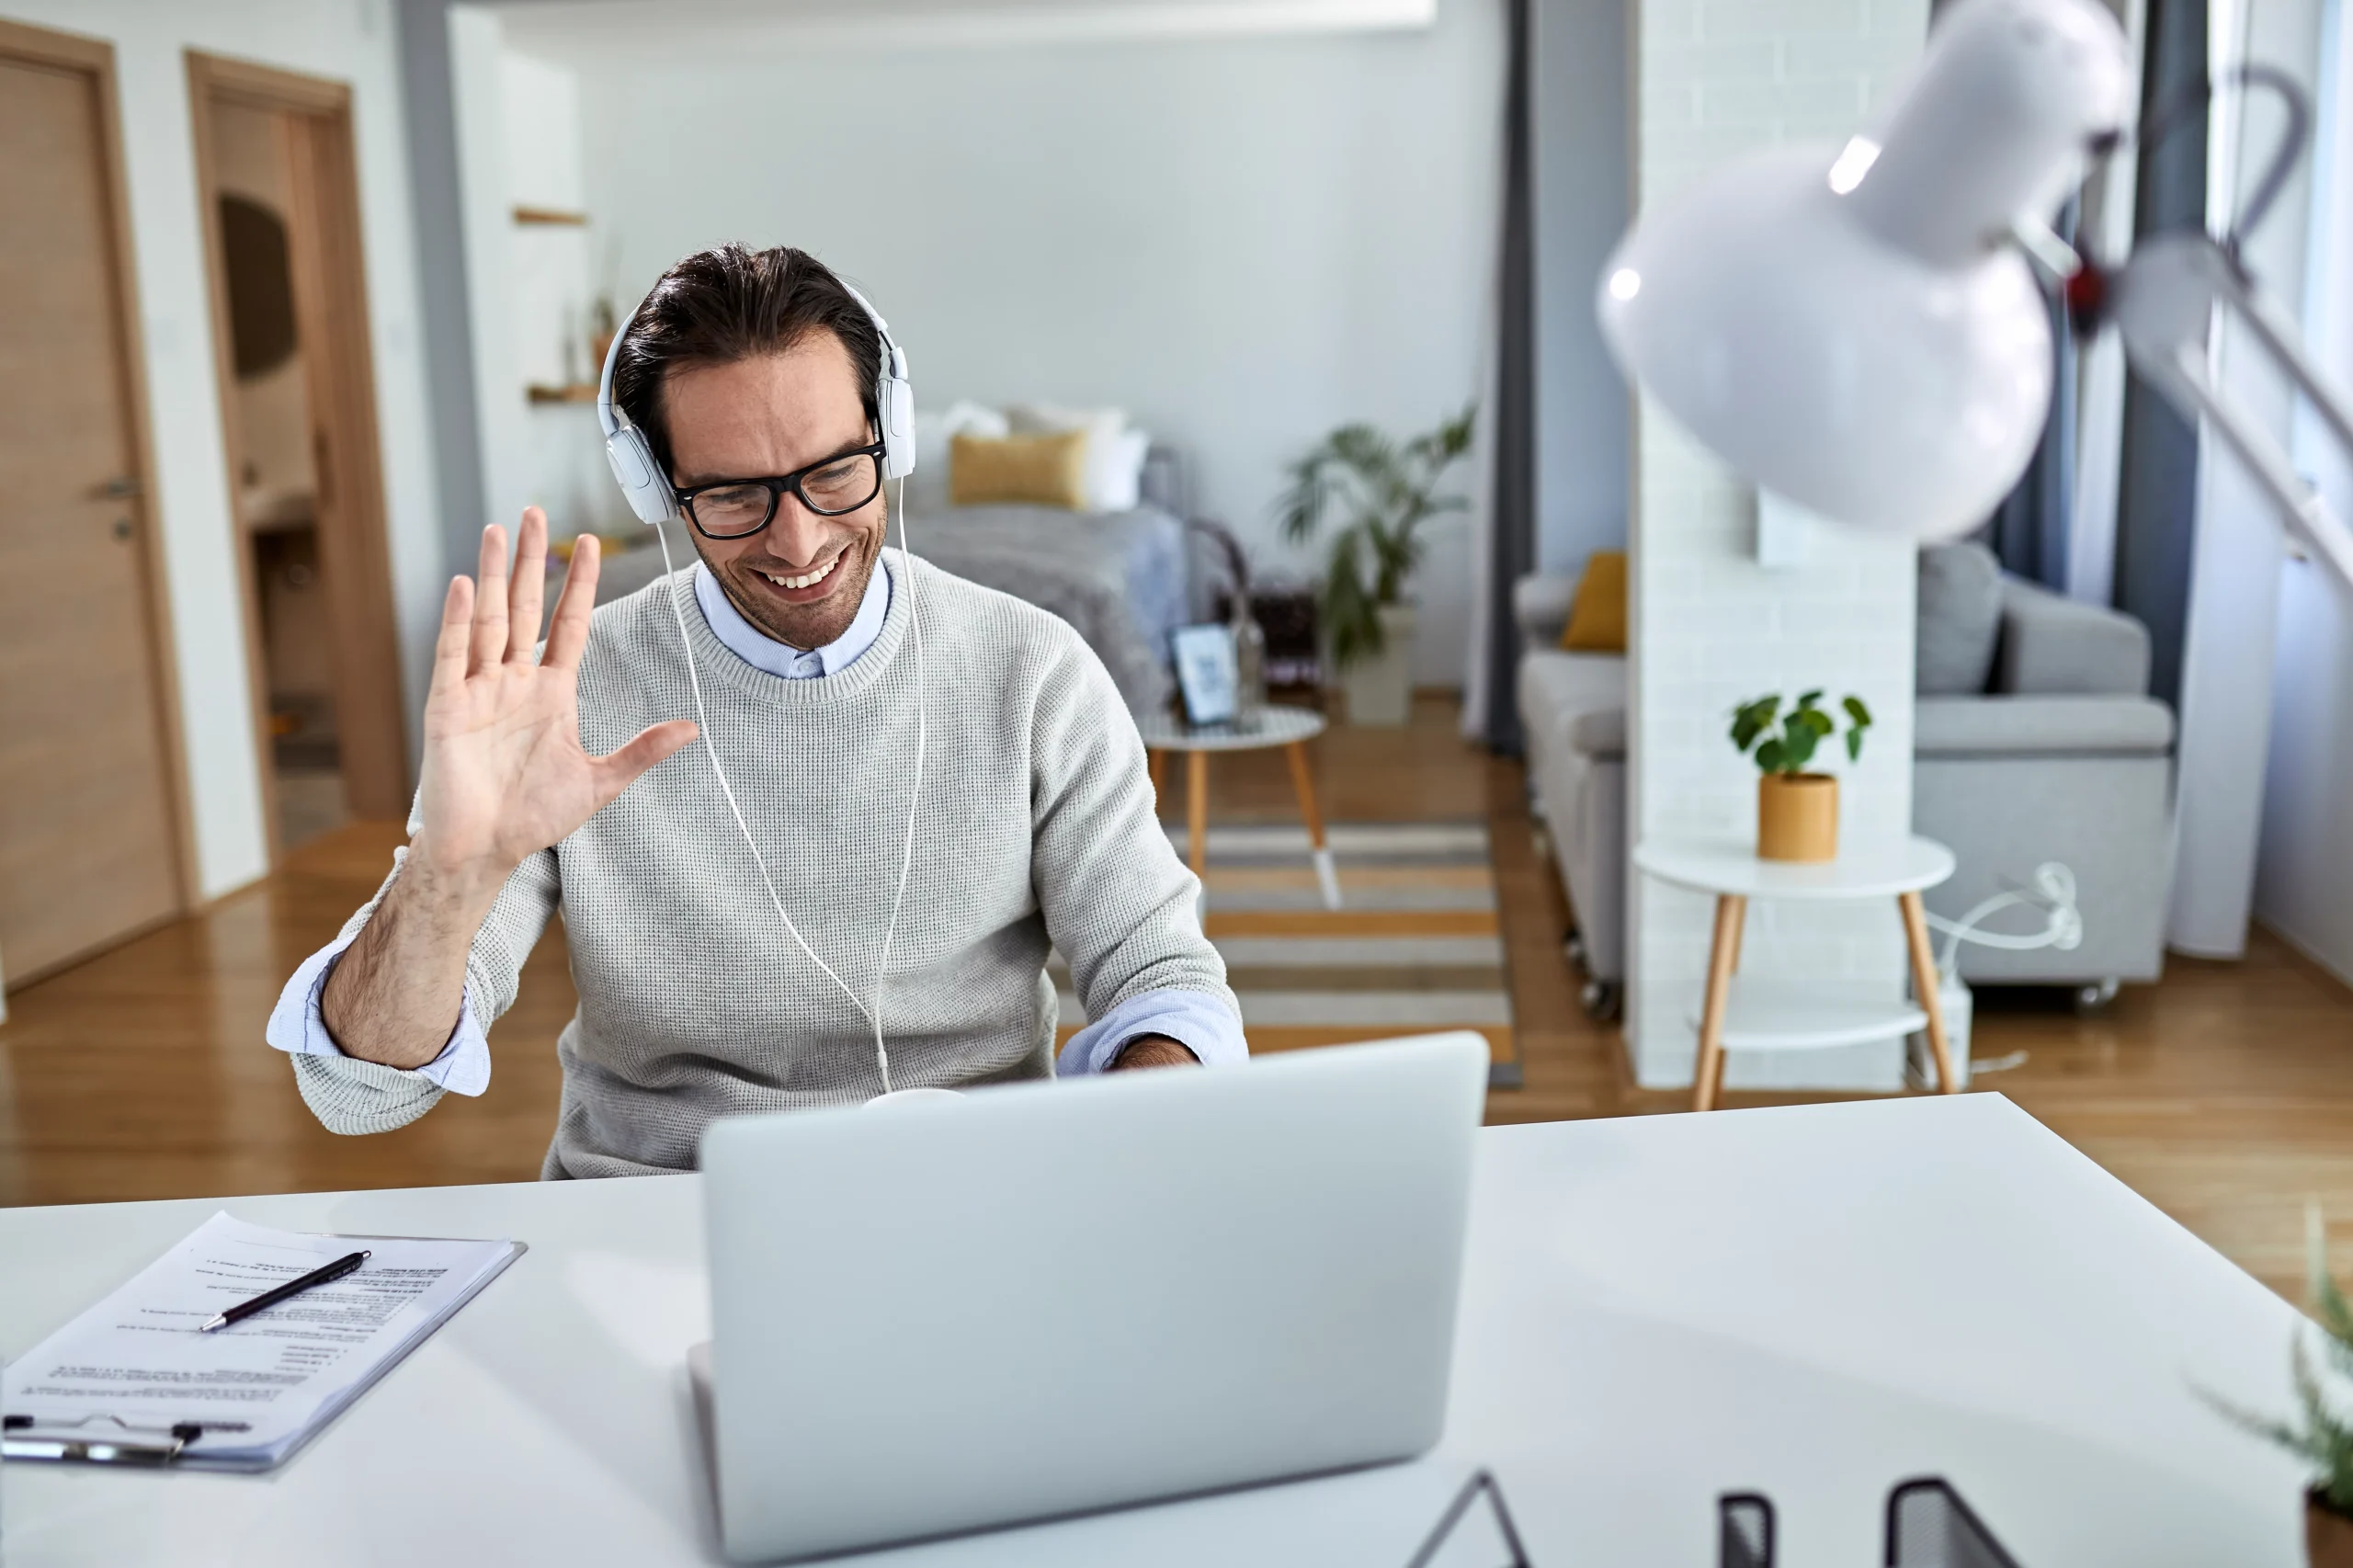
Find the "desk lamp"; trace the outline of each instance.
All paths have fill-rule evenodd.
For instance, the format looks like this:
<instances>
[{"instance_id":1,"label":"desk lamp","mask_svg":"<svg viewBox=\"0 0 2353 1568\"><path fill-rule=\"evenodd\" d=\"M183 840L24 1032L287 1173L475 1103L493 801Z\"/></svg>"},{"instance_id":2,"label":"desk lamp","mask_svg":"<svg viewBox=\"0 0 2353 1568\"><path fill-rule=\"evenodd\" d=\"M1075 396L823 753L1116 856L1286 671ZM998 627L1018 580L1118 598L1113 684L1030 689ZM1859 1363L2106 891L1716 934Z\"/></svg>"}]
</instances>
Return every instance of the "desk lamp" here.
<instances>
[{"instance_id":1,"label":"desk lamp","mask_svg":"<svg viewBox=\"0 0 2353 1568\"><path fill-rule=\"evenodd\" d=\"M2131 126L2131 74L2123 33L2097 0L1959 0L1931 40L1918 77L1873 134L1845 144L1775 147L1736 160L1642 215L1604 267L1597 297L1601 329L1620 368L1741 475L1821 517L1933 541L1978 527L2017 483L2042 434L2051 395L2053 355L2037 265L2058 278L2079 324L2115 322L2133 368L2188 417L2208 420L2308 546L2353 585L2353 537L2279 448L2210 379L2204 343L2215 306L2235 309L2343 444L2353 449L2353 420L2300 352L2297 328L2239 261L2236 237L2186 231L2148 237L2121 266L2105 268L2075 254L2044 222L2090 165L2116 148ZM2278 91L2290 102L2290 131L2238 227L2261 218L2302 150L2310 119L2300 91L2280 73L2252 67L2237 82ZM2143 133L2144 145L2188 107L2202 112L2210 89L2199 83L2194 103L2159 107Z\"/></svg>"}]
</instances>

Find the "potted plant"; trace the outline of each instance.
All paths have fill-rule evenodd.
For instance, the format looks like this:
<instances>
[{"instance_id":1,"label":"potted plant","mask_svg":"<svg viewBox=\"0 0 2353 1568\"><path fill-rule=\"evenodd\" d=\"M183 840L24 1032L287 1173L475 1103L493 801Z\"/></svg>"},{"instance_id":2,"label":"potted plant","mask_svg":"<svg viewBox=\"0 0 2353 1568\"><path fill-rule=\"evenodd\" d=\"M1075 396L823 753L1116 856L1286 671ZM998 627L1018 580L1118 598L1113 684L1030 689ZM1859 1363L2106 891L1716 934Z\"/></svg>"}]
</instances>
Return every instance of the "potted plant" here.
<instances>
[{"instance_id":1,"label":"potted plant","mask_svg":"<svg viewBox=\"0 0 2353 1568\"><path fill-rule=\"evenodd\" d=\"M1837 855L1838 784L1835 776L1806 771L1821 742L1836 733L1836 720L1818 706L1824 691L1816 689L1802 693L1784 714L1781 696L1774 693L1743 703L1734 710L1729 736L1739 752L1752 756L1759 769L1757 855L1764 859L1802 862L1828 861ZM1850 693L1840 701L1848 722L1844 743L1850 761L1858 761L1871 717L1863 700Z\"/></svg>"},{"instance_id":2,"label":"potted plant","mask_svg":"<svg viewBox=\"0 0 2353 1568\"><path fill-rule=\"evenodd\" d=\"M2310 1568L2353 1568L2353 1422L2337 1413L2307 1349L2303 1325L2299 1323L2291 1338L2290 1363L2300 1410L2296 1423L2264 1417L2200 1390L2208 1402L2244 1428L2278 1444L2309 1463L2314 1478L2304 1497L2306 1557ZM2327 1362L2340 1377L2353 1377L2353 1311L2327 1271L2325 1230L2318 1204L2307 1204L2306 1218L2309 1282L2316 1318L2325 1338Z\"/></svg>"},{"instance_id":3,"label":"potted plant","mask_svg":"<svg viewBox=\"0 0 2353 1568\"><path fill-rule=\"evenodd\" d=\"M1331 538L1319 604L1324 628L1347 698L1348 718L1358 724L1402 725L1408 715L1415 612L1404 597L1406 581L1423 556L1420 527L1434 515L1465 508L1462 496L1437 494L1440 479L1471 448L1475 411L1474 404L1436 428L1400 443L1367 423L1344 426L1287 468L1289 483L1277 506L1283 537L1293 544L1314 540L1329 512L1340 510L1347 519Z\"/></svg>"}]
</instances>

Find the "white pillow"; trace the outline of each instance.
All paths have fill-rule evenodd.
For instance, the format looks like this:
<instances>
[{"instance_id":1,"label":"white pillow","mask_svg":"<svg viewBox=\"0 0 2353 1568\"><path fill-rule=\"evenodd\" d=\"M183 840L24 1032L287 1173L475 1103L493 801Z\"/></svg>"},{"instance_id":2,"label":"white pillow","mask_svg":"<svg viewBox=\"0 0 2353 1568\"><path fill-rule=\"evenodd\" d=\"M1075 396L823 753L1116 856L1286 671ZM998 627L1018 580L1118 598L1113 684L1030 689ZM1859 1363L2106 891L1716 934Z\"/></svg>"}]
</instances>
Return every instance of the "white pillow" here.
<instances>
[{"instance_id":1,"label":"white pillow","mask_svg":"<svg viewBox=\"0 0 2353 1568\"><path fill-rule=\"evenodd\" d=\"M1102 487L1089 496L1092 509L1108 513L1134 510L1141 503L1141 479L1151 441L1147 432L1131 428L1121 432L1110 445L1109 454L1097 469L1095 437L1091 435L1086 480L1099 480Z\"/></svg>"},{"instance_id":2,"label":"white pillow","mask_svg":"<svg viewBox=\"0 0 2353 1568\"><path fill-rule=\"evenodd\" d=\"M1086 449L1081 488L1086 510L1104 513L1131 510L1139 504L1141 473L1150 441L1146 433L1128 428L1126 411L1117 408L1080 409L1051 404L1017 404L1006 411L1015 434L1051 434L1079 429L1086 435Z\"/></svg>"},{"instance_id":3,"label":"white pillow","mask_svg":"<svg viewBox=\"0 0 2353 1568\"><path fill-rule=\"evenodd\" d=\"M1014 432L1006 413L966 400L958 400L939 415L945 435L967 434L984 438L1004 438Z\"/></svg>"}]
</instances>

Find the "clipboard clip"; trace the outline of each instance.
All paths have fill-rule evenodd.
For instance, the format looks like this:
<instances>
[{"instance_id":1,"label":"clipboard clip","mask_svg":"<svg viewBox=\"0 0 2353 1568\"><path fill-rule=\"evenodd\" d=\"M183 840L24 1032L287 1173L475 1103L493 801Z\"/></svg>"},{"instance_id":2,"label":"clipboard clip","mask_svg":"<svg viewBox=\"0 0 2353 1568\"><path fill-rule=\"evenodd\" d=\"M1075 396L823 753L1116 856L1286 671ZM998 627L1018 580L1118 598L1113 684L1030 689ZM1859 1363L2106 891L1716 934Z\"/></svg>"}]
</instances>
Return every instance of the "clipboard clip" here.
<instances>
[{"instance_id":1,"label":"clipboard clip","mask_svg":"<svg viewBox=\"0 0 2353 1568\"><path fill-rule=\"evenodd\" d=\"M249 1430L248 1422L201 1423L181 1422L166 1426L134 1423L108 1414L44 1421L29 1415L11 1414L0 1418L0 1460L31 1460L152 1467L167 1465L179 1459L188 1446L209 1431Z\"/></svg>"}]
</instances>

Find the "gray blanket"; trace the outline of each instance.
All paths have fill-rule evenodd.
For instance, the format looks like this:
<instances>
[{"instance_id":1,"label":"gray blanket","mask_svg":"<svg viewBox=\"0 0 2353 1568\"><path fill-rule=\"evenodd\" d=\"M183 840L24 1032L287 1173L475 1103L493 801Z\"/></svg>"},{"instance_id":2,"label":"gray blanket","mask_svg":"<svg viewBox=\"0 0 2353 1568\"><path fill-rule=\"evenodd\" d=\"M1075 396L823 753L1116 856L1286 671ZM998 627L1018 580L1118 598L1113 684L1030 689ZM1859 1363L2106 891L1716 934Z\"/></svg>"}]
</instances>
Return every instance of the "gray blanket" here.
<instances>
[{"instance_id":1,"label":"gray blanket","mask_svg":"<svg viewBox=\"0 0 2353 1568\"><path fill-rule=\"evenodd\" d=\"M1186 619L1186 557L1183 524L1171 516L1149 507L1119 514L1084 514L1045 507L1005 506L957 508L912 519L915 552L949 572L1045 608L1071 624L1103 661L1130 710L1141 713L1165 705L1171 690L1166 634Z\"/></svg>"}]
</instances>

